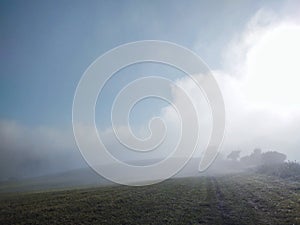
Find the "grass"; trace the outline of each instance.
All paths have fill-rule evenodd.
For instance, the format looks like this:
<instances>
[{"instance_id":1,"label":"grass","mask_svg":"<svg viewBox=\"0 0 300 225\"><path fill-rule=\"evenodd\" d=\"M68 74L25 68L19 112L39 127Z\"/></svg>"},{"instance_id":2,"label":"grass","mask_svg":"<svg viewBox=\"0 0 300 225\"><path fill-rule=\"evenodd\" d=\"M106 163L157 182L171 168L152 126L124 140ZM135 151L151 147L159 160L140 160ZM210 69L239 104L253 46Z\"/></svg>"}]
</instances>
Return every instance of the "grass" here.
<instances>
[{"instance_id":1,"label":"grass","mask_svg":"<svg viewBox=\"0 0 300 225\"><path fill-rule=\"evenodd\" d=\"M34 193L1 195L0 212L0 224L130 224L231 224L300 224L300 183L285 181L271 177L259 175L241 175L236 175L217 177L205 177L173 179L155 185L140 187L116 186L74 190Z\"/></svg>"},{"instance_id":2,"label":"grass","mask_svg":"<svg viewBox=\"0 0 300 225\"><path fill-rule=\"evenodd\" d=\"M257 172L260 173L275 176L285 179L295 180L300 181L300 164L296 162L289 161L287 162L278 164L264 165L261 166L257 168Z\"/></svg>"}]
</instances>

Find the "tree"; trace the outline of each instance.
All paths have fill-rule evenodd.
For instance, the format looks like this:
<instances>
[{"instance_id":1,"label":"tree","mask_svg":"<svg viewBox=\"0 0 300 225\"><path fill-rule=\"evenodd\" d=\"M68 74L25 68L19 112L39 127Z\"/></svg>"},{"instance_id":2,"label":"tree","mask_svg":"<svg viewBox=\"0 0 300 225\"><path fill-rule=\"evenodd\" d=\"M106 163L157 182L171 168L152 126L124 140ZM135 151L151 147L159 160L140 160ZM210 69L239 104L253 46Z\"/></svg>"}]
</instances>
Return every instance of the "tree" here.
<instances>
[{"instance_id":1,"label":"tree","mask_svg":"<svg viewBox=\"0 0 300 225\"><path fill-rule=\"evenodd\" d=\"M254 149L252 153L248 156L245 156L240 159L240 160L244 165L251 166L256 166L261 165L262 151L261 149L257 148L255 149Z\"/></svg>"},{"instance_id":2,"label":"tree","mask_svg":"<svg viewBox=\"0 0 300 225\"><path fill-rule=\"evenodd\" d=\"M261 155L262 151L260 148L255 148L253 151L252 155Z\"/></svg>"},{"instance_id":3,"label":"tree","mask_svg":"<svg viewBox=\"0 0 300 225\"><path fill-rule=\"evenodd\" d=\"M269 151L262 154L262 163L265 165L280 164L284 163L285 159L286 161L287 156L285 154L274 151Z\"/></svg>"},{"instance_id":4,"label":"tree","mask_svg":"<svg viewBox=\"0 0 300 225\"><path fill-rule=\"evenodd\" d=\"M233 151L226 157L231 160L236 161L239 159L240 155L240 152L242 151Z\"/></svg>"}]
</instances>

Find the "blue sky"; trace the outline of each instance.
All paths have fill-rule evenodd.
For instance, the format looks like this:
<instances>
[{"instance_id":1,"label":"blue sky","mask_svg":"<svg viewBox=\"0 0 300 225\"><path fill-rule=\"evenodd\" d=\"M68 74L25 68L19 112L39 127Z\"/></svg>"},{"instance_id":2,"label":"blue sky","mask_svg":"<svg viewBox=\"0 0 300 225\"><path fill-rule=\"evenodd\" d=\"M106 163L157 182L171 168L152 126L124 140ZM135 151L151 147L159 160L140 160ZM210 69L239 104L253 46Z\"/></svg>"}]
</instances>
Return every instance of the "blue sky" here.
<instances>
[{"instance_id":1,"label":"blue sky","mask_svg":"<svg viewBox=\"0 0 300 225\"><path fill-rule=\"evenodd\" d=\"M263 6L276 8L278 6L270 1L169 1L68 1L0 1L0 16L1 37L0 46L0 99L1 103L0 118L15 120L31 126L41 125L62 126L71 126L71 109L74 92L77 84L84 71L93 60L110 49L124 43L146 39L154 39L171 41L189 48L197 52L208 64L212 68L220 68L220 54L224 46L243 26L256 10Z\"/></svg>"},{"instance_id":2,"label":"blue sky","mask_svg":"<svg viewBox=\"0 0 300 225\"><path fill-rule=\"evenodd\" d=\"M0 179L10 177L36 175L72 169L86 165L76 146L72 130L72 107L73 99L78 82L89 65L100 56L111 49L125 43L143 40L162 40L176 43L194 51L206 62L215 75L224 96L227 115L227 135L224 141L223 153L241 148L245 155L258 146L266 150L284 151L291 159L300 160L298 135L300 131L300 107L298 85L300 71L296 59L300 58L300 47L298 39L300 32L299 1L269 1L265 0L225 1L158 1L7 1L1 0L0 5L0 138L1 145L0 154ZM152 75L160 75L173 80L189 90L195 101L201 102L182 72L161 64L143 63L122 69L109 81L98 99L96 110L96 123L112 150L122 152L109 129L110 123L110 108L117 93L129 82L135 79ZM172 124L176 124L165 102L155 99L148 99L135 106L130 117L130 122L137 133L147 125L150 117L163 115ZM170 90L166 90L180 104L181 98Z\"/></svg>"}]
</instances>

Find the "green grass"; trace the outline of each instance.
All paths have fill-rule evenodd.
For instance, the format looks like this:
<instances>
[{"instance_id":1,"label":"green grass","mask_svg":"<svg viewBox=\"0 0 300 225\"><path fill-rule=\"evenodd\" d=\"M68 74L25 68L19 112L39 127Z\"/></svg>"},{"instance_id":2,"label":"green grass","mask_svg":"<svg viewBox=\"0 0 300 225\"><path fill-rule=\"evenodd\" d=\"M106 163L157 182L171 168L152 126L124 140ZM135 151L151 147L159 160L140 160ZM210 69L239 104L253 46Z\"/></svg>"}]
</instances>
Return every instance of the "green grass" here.
<instances>
[{"instance_id":1,"label":"green grass","mask_svg":"<svg viewBox=\"0 0 300 225\"><path fill-rule=\"evenodd\" d=\"M0 224L130 224L211 224L215 225L222 224L300 224L300 183L283 181L272 177L253 175L234 175L230 176L174 179L155 185L140 187L116 186L74 190L34 193L12 194L1 195L0 212Z\"/></svg>"}]
</instances>

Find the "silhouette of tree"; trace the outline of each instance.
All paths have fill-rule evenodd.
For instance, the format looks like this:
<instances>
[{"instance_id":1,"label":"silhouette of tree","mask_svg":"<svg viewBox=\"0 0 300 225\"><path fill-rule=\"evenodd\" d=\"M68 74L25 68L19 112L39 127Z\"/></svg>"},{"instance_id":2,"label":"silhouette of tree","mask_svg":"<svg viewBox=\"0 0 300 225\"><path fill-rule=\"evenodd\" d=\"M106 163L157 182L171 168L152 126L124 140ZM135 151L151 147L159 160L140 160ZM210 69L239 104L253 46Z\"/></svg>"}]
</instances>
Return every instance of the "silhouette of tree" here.
<instances>
[{"instance_id":1,"label":"silhouette of tree","mask_svg":"<svg viewBox=\"0 0 300 225\"><path fill-rule=\"evenodd\" d=\"M254 166L261 165L262 161L262 150L258 148L254 149L252 153L248 156L245 156L240 159L241 162L245 165L250 166Z\"/></svg>"},{"instance_id":2,"label":"silhouette of tree","mask_svg":"<svg viewBox=\"0 0 300 225\"><path fill-rule=\"evenodd\" d=\"M233 151L226 157L231 160L236 161L239 159L240 155L240 152L242 151Z\"/></svg>"},{"instance_id":3,"label":"silhouette of tree","mask_svg":"<svg viewBox=\"0 0 300 225\"><path fill-rule=\"evenodd\" d=\"M284 163L285 159L286 161L287 156L285 154L274 151L269 151L262 154L262 163L265 165L280 164Z\"/></svg>"}]
</instances>

